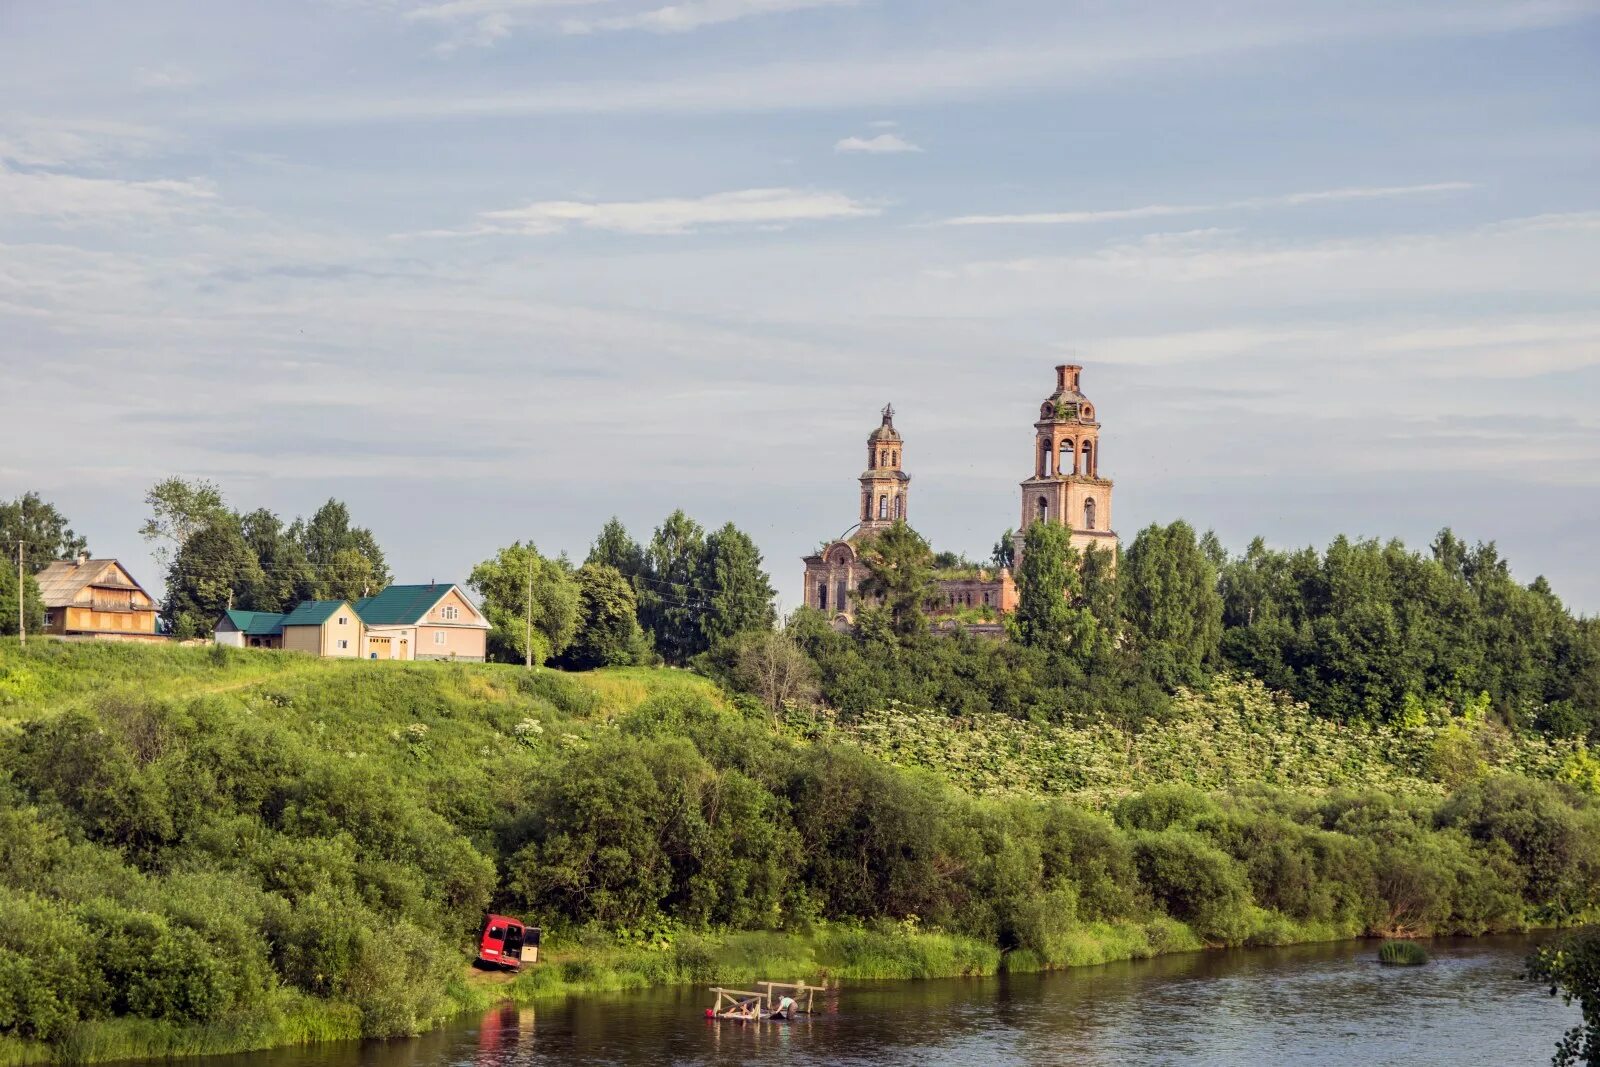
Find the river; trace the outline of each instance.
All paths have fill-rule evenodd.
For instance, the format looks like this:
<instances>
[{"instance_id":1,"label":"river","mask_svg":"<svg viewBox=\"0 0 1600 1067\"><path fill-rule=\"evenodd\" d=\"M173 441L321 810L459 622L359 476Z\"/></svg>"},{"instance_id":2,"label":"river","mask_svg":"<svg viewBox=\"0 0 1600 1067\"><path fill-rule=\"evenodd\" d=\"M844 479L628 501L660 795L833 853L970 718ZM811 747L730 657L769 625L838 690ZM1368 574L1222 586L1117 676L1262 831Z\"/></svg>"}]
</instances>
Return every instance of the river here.
<instances>
[{"instance_id":1,"label":"river","mask_svg":"<svg viewBox=\"0 0 1600 1067\"><path fill-rule=\"evenodd\" d=\"M1430 942L1431 963L1411 969L1380 966L1373 942L1197 953L1039 975L909 982L850 983L818 1005L820 1013L789 1023L745 1023L702 1018L711 996L691 987L576 999L528 1008L506 1007L410 1041L352 1043L215 1058L205 1067L530 1067L585 1065L781 1063L791 1065L970 1065L1053 1064L1094 1067L1182 1064L1198 1067L1364 1065L1487 1067L1547 1064L1559 1034L1578 1022L1578 1012L1519 976L1534 937L1496 937Z\"/></svg>"}]
</instances>

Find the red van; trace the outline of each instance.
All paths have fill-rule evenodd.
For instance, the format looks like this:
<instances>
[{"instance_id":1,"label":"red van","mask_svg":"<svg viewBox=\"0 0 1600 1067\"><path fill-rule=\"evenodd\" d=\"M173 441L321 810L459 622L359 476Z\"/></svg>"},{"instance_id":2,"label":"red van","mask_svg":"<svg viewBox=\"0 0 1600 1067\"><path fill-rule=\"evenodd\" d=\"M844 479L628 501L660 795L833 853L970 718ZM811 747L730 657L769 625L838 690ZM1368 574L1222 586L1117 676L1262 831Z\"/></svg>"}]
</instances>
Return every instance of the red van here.
<instances>
[{"instance_id":1,"label":"red van","mask_svg":"<svg viewBox=\"0 0 1600 1067\"><path fill-rule=\"evenodd\" d=\"M496 914L488 914L485 919L481 932L477 960L482 964L518 970L524 962L537 963L541 928L526 926L517 919Z\"/></svg>"}]
</instances>

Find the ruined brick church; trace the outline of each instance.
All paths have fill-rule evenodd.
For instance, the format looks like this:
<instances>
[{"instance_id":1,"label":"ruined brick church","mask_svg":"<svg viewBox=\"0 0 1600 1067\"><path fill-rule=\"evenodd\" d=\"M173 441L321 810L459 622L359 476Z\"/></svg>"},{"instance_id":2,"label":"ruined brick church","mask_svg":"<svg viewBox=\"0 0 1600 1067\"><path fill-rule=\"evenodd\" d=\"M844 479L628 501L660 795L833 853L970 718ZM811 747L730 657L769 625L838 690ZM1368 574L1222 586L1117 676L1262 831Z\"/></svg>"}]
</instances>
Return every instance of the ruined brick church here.
<instances>
[{"instance_id":1,"label":"ruined brick church","mask_svg":"<svg viewBox=\"0 0 1600 1067\"><path fill-rule=\"evenodd\" d=\"M1071 528L1071 542L1080 552L1091 546L1114 548L1117 536L1111 529L1112 480L1099 477L1100 427L1093 404L1080 392L1081 365L1057 365L1055 391L1043 401L1035 428L1031 475L1021 482L1021 512L1014 543L1014 556L1020 562L1024 529L1036 521L1056 522ZM845 534L805 559L804 604L830 616L836 624L848 625L855 615L855 590L868 573L860 557L871 539L900 519L909 523L909 476L903 468L903 438L895 427L893 406L883 408L881 424L867 436L867 467L859 477L860 493L856 522ZM953 614L969 610L995 619L1016 609L1018 590L1008 567L940 576L938 613Z\"/></svg>"}]
</instances>

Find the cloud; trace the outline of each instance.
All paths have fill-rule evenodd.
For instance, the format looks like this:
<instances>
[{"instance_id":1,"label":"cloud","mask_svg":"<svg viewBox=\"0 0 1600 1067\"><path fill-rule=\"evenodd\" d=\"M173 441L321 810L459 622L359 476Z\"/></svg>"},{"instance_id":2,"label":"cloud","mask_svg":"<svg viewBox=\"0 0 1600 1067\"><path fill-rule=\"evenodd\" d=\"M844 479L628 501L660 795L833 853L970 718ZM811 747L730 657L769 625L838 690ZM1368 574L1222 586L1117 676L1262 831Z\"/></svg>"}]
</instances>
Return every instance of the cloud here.
<instances>
[{"instance_id":1,"label":"cloud","mask_svg":"<svg viewBox=\"0 0 1600 1067\"><path fill-rule=\"evenodd\" d=\"M191 72L178 66L167 65L158 67L139 67L134 70L134 81L140 87L150 89L174 89L187 88L196 84L198 78Z\"/></svg>"},{"instance_id":2,"label":"cloud","mask_svg":"<svg viewBox=\"0 0 1600 1067\"><path fill-rule=\"evenodd\" d=\"M1473 182L1451 181L1404 186L1350 187L1237 200L1219 203L1185 205L1155 204L1129 208L1099 210L958 216L942 220L941 225L960 226L1033 225L1073 225L1148 218L1202 214L1239 210L1255 210L1317 203L1382 199L1463 191L1475 188Z\"/></svg>"},{"instance_id":3,"label":"cloud","mask_svg":"<svg viewBox=\"0 0 1600 1067\"><path fill-rule=\"evenodd\" d=\"M825 7L853 5L858 0L685 0L685 2L654 8L632 14L593 20L572 19L563 23L563 29L570 33L583 33L603 31L638 30L660 33L682 33L705 27L759 16Z\"/></svg>"},{"instance_id":4,"label":"cloud","mask_svg":"<svg viewBox=\"0 0 1600 1067\"><path fill-rule=\"evenodd\" d=\"M119 220L129 217L171 217L188 212L198 204L216 199L215 185L206 179L136 181L82 176L42 171L19 171L0 163L0 222L9 218L34 217L69 223L93 218Z\"/></svg>"},{"instance_id":5,"label":"cloud","mask_svg":"<svg viewBox=\"0 0 1600 1067\"><path fill-rule=\"evenodd\" d=\"M867 138L853 136L842 139L834 144L834 152L839 153L893 154L898 153L919 153L923 151L921 147L893 133L886 133Z\"/></svg>"},{"instance_id":6,"label":"cloud","mask_svg":"<svg viewBox=\"0 0 1600 1067\"><path fill-rule=\"evenodd\" d=\"M77 118L67 119L31 116L0 118L0 161L31 167L74 167L97 166L110 162L150 156L174 143L173 136L155 127L125 122Z\"/></svg>"},{"instance_id":7,"label":"cloud","mask_svg":"<svg viewBox=\"0 0 1600 1067\"><path fill-rule=\"evenodd\" d=\"M561 9L595 6L609 0L450 0L411 9L403 17L406 21L439 24L452 32L436 49L445 53L464 46L488 47L509 36L517 27L545 23L547 28L570 34L584 34L620 31L643 31L663 34L688 32L705 27L761 16L822 7L850 6L859 0L693 0L596 17L569 16L554 23L549 17Z\"/></svg>"},{"instance_id":8,"label":"cloud","mask_svg":"<svg viewBox=\"0 0 1600 1067\"><path fill-rule=\"evenodd\" d=\"M954 48L908 47L705 71L697 66L680 75L658 79L558 81L462 91L293 98L279 95L257 101L207 101L194 111L231 124L258 122L340 123L438 117L632 113L663 114L737 113L918 104L1089 84L1120 74L1264 51L1350 41L1424 39L1492 34L1571 23L1589 16L1593 4L1553 0L1511 4L1495 0L1431 0L1413 4L1247 6L1243 11L1218 13L1208 6L1173 4L1164 14L1083 22L1068 37L1046 28L1021 39L991 40ZM421 10L501 12L521 18L531 6L504 0L480 4L459 1ZM755 13L779 8L740 4L717 10Z\"/></svg>"},{"instance_id":9,"label":"cloud","mask_svg":"<svg viewBox=\"0 0 1600 1067\"><path fill-rule=\"evenodd\" d=\"M403 236L471 236L493 234L546 235L576 228L645 235L682 235L714 227L778 229L794 223L878 215L879 209L840 193L786 188L764 188L724 192L696 198L665 198L637 201L541 201L519 208L479 213L477 224L458 230L431 231Z\"/></svg>"}]
</instances>

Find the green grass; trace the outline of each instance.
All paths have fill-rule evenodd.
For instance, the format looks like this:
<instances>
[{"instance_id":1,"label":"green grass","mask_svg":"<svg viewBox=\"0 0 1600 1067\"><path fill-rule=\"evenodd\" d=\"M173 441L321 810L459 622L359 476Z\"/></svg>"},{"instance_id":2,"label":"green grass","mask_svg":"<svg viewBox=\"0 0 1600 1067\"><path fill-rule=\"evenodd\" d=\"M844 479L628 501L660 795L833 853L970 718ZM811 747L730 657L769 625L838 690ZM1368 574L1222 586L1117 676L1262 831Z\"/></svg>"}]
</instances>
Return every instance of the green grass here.
<instances>
[{"instance_id":1,"label":"green grass","mask_svg":"<svg viewBox=\"0 0 1600 1067\"><path fill-rule=\"evenodd\" d=\"M50 1044L0 1035L0 1067L14 1067L50 1063L97 1063L136 1059L159 1059L236 1053L362 1037L359 1013L352 1007L283 990L267 1009L206 1025L186 1024L132 1016L83 1022L74 1026L63 1042ZM460 1005L463 1010L480 1004L475 1000Z\"/></svg>"},{"instance_id":2,"label":"green grass","mask_svg":"<svg viewBox=\"0 0 1600 1067\"><path fill-rule=\"evenodd\" d=\"M1382 964L1401 966L1419 966L1428 962L1428 955L1421 945L1411 941L1389 940L1381 945L1378 954L1378 959Z\"/></svg>"}]
</instances>

